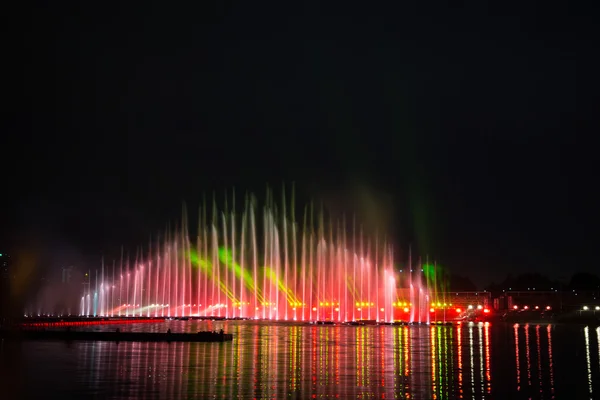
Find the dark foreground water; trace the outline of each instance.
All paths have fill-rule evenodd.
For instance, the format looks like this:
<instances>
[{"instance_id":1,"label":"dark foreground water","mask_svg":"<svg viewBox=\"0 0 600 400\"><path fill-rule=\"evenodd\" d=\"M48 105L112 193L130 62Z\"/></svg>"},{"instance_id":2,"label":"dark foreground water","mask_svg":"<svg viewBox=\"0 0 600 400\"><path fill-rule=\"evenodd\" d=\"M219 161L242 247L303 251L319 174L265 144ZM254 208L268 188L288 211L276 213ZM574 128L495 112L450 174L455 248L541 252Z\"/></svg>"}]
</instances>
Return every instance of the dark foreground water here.
<instances>
[{"instance_id":1,"label":"dark foreground water","mask_svg":"<svg viewBox=\"0 0 600 400\"><path fill-rule=\"evenodd\" d=\"M522 399L579 399L600 398L600 327L545 325L464 324L459 326L314 326L243 321L216 323L188 321L170 321L165 323L122 326L122 330L194 331L223 328L236 336L232 343L167 343L53 342L0 343L0 399L43 398L59 399L84 398L140 399L147 398L175 399L186 398L234 399L238 398L299 399L405 399Z\"/></svg>"}]
</instances>

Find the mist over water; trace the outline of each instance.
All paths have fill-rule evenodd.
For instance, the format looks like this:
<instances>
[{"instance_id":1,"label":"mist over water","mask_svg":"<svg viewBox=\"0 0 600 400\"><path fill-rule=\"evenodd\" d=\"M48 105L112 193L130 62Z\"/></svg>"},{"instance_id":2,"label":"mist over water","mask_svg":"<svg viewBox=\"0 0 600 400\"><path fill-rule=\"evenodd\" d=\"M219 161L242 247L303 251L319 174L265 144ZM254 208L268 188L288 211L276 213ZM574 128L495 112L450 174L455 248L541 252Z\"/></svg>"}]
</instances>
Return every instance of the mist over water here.
<instances>
[{"instance_id":1,"label":"mist over water","mask_svg":"<svg viewBox=\"0 0 600 400\"><path fill-rule=\"evenodd\" d=\"M224 328L236 336L231 343L172 343L48 342L0 343L1 390L8 398L37 398L50 395L65 398L238 398L276 399L287 398L320 398L507 399L594 399L600 389L600 328L553 325L464 324L453 326L316 326L288 322L246 321L202 322L196 321L168 321L160 324L122 325L121 330L188 331Z\"/></svg>"}]
</instances>

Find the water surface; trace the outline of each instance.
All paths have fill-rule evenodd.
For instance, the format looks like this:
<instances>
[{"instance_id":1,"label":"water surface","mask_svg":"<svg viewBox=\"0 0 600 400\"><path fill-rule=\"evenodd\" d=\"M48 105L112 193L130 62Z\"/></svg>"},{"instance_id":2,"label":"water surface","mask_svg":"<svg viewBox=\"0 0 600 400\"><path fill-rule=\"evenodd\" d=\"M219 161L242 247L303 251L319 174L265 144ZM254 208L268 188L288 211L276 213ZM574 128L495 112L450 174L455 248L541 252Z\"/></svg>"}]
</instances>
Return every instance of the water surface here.
<instances>
[{"instance_id":1,"label":"water surface","mask_svg":"<svg viewBox=\"0 0 600 400\"><path fill-rule=\"evenodd\" d=\"M600 328L592 327L553 325L464 324L457 326L316 326L285 323L273 324L249 321L207 322L191 321L168 321L163 323L120 326L121 330L190 332L223 329L236 335L231 343L176 343L46 342L0 343L0 399L41 398L83 398L116 399L152 398L171 399L191 398L252 399L368 398L373 399L491 399L577 399L600 398ZM117 329L113 326L92 329Z\"/></svg>"}]
</instances>

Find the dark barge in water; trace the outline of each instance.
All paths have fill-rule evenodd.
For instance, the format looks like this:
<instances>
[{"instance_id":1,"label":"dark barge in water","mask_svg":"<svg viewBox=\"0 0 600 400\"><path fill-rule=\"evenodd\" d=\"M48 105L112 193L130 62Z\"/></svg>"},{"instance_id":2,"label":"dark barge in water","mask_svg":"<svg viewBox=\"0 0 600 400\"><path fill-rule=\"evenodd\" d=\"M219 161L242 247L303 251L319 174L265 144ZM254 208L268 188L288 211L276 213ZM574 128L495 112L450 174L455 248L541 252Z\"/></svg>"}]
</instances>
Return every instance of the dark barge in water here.
<instances>
[{"instance_id":1,"label":"dark barge in water","mask_svg":"<svg viewBox=\"0 0 600 400\"><path fill-rule=\"evenodd\" d=\"M133 332L107 331L103 332L95 331L53 330L5 330L0 332L0 339L21 341L26 340L49 340L72 341L102 341L125 342L224 342L233 340L233 335L222 332L201 331L196 333L146 332Z\"/></svg>"}]
</instances>

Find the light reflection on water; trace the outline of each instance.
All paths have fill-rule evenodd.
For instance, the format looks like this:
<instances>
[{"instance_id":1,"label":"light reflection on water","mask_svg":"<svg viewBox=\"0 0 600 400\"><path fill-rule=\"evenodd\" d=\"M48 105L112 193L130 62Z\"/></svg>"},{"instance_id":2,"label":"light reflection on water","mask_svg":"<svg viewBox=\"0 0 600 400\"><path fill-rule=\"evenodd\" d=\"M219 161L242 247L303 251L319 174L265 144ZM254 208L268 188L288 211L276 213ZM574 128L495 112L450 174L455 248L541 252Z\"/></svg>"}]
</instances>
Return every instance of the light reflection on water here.
<instances>
[{"instance_id":1,"label":"light reflection on water","mask_svg":"<svg viewBox=\"0 0 600 400\"><path fill-rule=\"evenodd\" d=\"M442 399L527 398L594 398L599 391L600 369L600 329L567 326L466 324L455 326L320 326L289 324L271 324L249 321L210 322L188 321L169 321L164 323L121 326L121 330L188 331L224 329L234 334L235 340L229 343L170 343L52 342L0 343L0 392L11 398L37 398L50 395L63 398L214 398L229 399L244 398L269 399L298 398Z\"/></svg>"}]
</instances>

